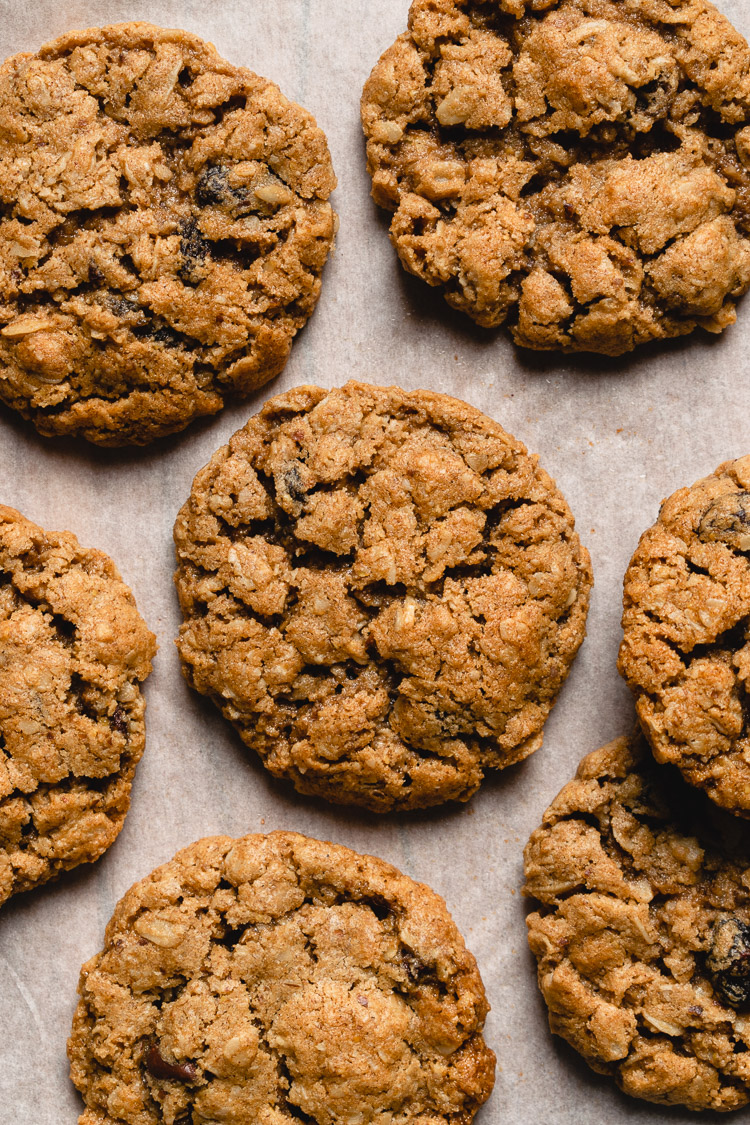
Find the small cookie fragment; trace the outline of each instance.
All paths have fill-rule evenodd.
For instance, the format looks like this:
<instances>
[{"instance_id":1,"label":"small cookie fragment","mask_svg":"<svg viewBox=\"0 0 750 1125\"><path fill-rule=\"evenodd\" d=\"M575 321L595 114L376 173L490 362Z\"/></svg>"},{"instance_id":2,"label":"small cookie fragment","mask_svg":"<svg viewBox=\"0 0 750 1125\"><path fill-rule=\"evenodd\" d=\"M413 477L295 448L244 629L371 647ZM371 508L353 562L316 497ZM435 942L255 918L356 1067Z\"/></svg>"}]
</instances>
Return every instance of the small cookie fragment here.
<instances>
[{"instance_id":1,"label":"small cookie fragment","mask_svg":"<svg viewBox=\"0 0 750 1125\"><path fill-rule=\"evenodd\" d=\"M735 321L735 304L750 285L750 47L709 0L412 0L408 30L384 53L364 87L361 107L373 196L378 205L394 213L390 236L405 269L441 290L447 302L487 328L507 324L517 344L530 348L621 355L648 341L684 335L699 326L716 334Z\"/></svg>"},{"instance_id":2,"label":"small cookie fragment","mask_svg":"<svg viewBox=\"0 0 750 1125\"><path fill-rule=\"evenodd\" d=\"M111 560L100 551L81 548L71 532L46 532L9 507L0 506L0 905L13 894L34 887L79 864L96 860L116 840L128 809L132 780L145 745L144 702L139 685L149 675L156 642L138 613L133 597Z\"/></svg>"},{"instance_id":3,"label":"small cookie fragment","mask_svg":"<svg viewBox=\"0 0 750 1125\"><path fill-rule=\"evenodd\" d=\"M542 904L528 919L530 946L538 962L538 983L548 1007L551 1030L568 1041L595 1071L613 1076L625 1093L661 1104L722 1111L738 1109L750 1103L750 849L737 830L737 821L708 802L703 794L684 784L674 770L655 764L641 735L619 739L582 760L575 779L555 799L525 849L526 894Z\"/></svg>"},{"instance_id":4,"label":"small cookie fragment","mask_svg":"<svg viewBox=\"0 0 750 1125\"><path fill-rule=\"evenodd\" d=\"M493 1088L495 1059L481 1035L488 1006L479 972L441 898L382 861L290 832L265 835L208 838L193 844L127 891L107 927L104 949L81 969L79 1002L68 1047L72 1078L87 1104L79 1125L153 1125L220 1121L226 1125L297 1120L337 1125L380 1120L468 1125Z\"/></svg>"},{"instance_id":5,"label":"small cookie fragment","mask_svg":"<svg viewBox=\"0 0 750 1125\"><path fill-rule=\"evenodd\" d=\"M0 67L0 400L30 419L43 434L79 436L101 445L145 444L222 408L226 399L248 394L282 371L295 335L311 315L319 296L321 272L333 243L336 218L328 200L336 182L325 137L309 113L286 99L274 84L222 59L213 46L186 32L135 22L67 33L34 53L13 56Z\"/></svg>"},{"instance_id":6,"label":"small cookie fragment","mask_svg":"<svg viewBox=\"0 0 750 1125\"><path fill-rule=\"evenodd\" d=\"M426 391L408 392L353 382L331 392L304 386L273 399L199 473L174 528L179 567L175 579L185 619L178 643L186 678L197 691L210 696L274 775L290 778L298 791L383 812L469 799L488 769L500 769L529 755L541 745L541 730L585 633L591 578L590 558L577 537L571 512L549 476L502 427L463 402Z\"/></svg>"},{"instance_id":7,"label":"small cookie fragment","mask_svg":"<svg viewBox=\"0 0 750 1125\"><path fill-rule=\"evenodd\" d=\"M714 802L739 815L750 816L750 730L748 726L748 678L750 674L750 456L722 464L713 475L680 490L663 503L657 523L642 536L625 575L623 629L618 668L634 694L639 719L657 760L677 765L688 782L705 789Z\"/></svg>"}]
</instances>

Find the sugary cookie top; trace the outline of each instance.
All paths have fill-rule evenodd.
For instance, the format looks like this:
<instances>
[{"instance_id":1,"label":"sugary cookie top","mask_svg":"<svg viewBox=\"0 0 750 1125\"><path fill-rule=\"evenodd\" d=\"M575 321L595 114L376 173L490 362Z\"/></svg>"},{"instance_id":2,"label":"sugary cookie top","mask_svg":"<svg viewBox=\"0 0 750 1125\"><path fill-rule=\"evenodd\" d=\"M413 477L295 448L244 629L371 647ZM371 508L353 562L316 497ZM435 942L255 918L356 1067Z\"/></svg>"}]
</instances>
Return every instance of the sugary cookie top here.
<instances>
[{"instance_id":1,"label":"sugary cookie top","mask_svg":"<svg viewBox=\"0 0 750 1125\"><path fill-rule=\"evenodd\" d=\"M326 141L309 113L287 100L272 83L221 59L213 47L194 36L139 22L69 33L37 52L10 57L0 70L0 397L48 434L77 434L104 445L142 444L220 409L226 395L246 393L282 370L294 336L316 305L322 268L332 243L335 216L327 200L335 183Z\"/></svg>"},{"instance_id":2,"label":"sugary cookie top","mask_svg":"<svg viewBox=\"0 0 750 1125\"><path fill-rule=\"evenodd\" d=\"M383 811L469 798L488 768L501 768L528 755L541 744L541 728L584 635L591 579L589 556L578 540L569 508L547 474L502 427L466 404L442 395L351 383L330 392L306 386L271 400L198 475L174 528L179 564L176 580L185 619L178 643L188 679L200 692L210 695L272 772L289 777L300 791Z\"/></svg>"},{"instance_id":3,"label":"sugary cookie top","mask_svg":"<svg viewBox=\"0 0 750 1125\"><path fill-rule=\"evenodd\" d=\"M395 213L390 233L404 267L443 291L447 300L486 327L508 322L516 342L528 347L621 354L648 340L684 334L698 325L717 333L733 322L735 301L750 285L750 48L728 21L706 0L412 0L408 31L381 57L365 87L361 106L375 200Z\"/></svg>"},{"instance_id":4,"label":"sugary cookie top","mask_svg":"<svg viewBox=\"0 0 750 1125\"><path fill-rule=\"evenodd\" d=\"M742 816L750 816L750 736L748 730L747 688L750 662L750 456L722 464L713 475L675 493L662 506L657 523L642 536L625 576L623 630L619 667L635 696L639 719L658 760L677 765L688 781L705 789L716 803Z\"/></svg>"},{"instance_id":5,"label":"sugary cookie top","mask_svg":"<svg viewBox=\"0 0 750 1125\"><path fill-rule=\"evenodd\" d=\"M133 773L144 748L144 702L138 685L149 673L156 642L139 615L132 596L110 559L101 552L81 548L71 532L47 533L12 509L0 506L0 904L12 894L46 881L60 871L97 858L116 838L127 810Z\"/></svg>"},{"instance_id":6,"label":"sugary cookie top","mask_svg":"<svg viewBox=\"0 0 750 1125\"><path fill-rule=\"evenodd\" d=\"M204 839L186 849L126 893L108 926L104 949L82 968L78 1007L69 1044L72 1075L87 1104L80 1125L140 1125L218 1121L231 1125L260 1121L276 1125L295 1120L337 1125L375 1121L468 1123L493 1088L494 1056L480 1036L487 1008L481 977L440 897L382 861L288 832L265 836Z\"/></svg>"},{"instance_id":7,"label":"sugary cookie top","mask_svg":"<svg viewBox=\"0 0 750 1125\"><path fill-rule=\"evenodd\" d=\"M545 813L542 826L533 833L525 851L526 892L542 907L528 918L529 942L538 962L539 985L548 1006L551 1029L570 1043L596 1071L613 1075L625 1093L659 1103L684 1105L692 1109L733 1110L750 1102L750 854L738 822L684 784L675 772L654 762L642 738L620 739L582 761L575 780L567 785Z\"/></svg>"}]
</instances>

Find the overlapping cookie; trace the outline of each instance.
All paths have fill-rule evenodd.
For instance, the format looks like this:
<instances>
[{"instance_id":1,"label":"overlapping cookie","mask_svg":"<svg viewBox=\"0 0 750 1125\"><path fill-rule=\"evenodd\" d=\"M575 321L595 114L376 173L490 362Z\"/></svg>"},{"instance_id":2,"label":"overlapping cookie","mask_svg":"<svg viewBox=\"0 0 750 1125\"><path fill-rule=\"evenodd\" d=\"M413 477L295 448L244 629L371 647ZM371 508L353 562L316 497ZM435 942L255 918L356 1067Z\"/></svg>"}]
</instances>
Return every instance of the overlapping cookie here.
<instances>
[{"instance_id":1,"label":"overlapping cookie","mask_svg":"<svg viewBox=\"0 0 750 1125\"><path fill-rule=\"evenodd\" d=\"M156 641L137 612L133 598L110 559L100 551L81 548L71 532L46 532L10 508L0 506L0 904L14 893L32 888L79 864L96 860L116 839L128 809L135 768L145 748L144 703L139 684L149 674Z\"/></svg>"},{"instance_id":2,"label":"overlapping cookie","mask_svg":"<svg viewBox=\"0 0 750 1125\"><path fill-rule=\"evenodd\" d=\"M412 0L408 30L385 52L364 88L362 113L374 199L392 213L391 236L404 268L441 290L448 302L487 327L508 323L515 341L524 347L621 354L646 341L686 334L698 326L719 333L735 320L735 300L750 287L750 49L743 38L707 0Z\"/></svg>"},{"instance_id":3,"label":"overlapping cookie","mask_svg":"<svg viewBox=\"0 0 750 1125\"><path fill-rule=\"evenodd\" d=\"M298 791L383 812L469 799L486 772L520 761L542 745L542 727L583 638L592 578L588 553L580 544L569 507L537 460L493 421L461 401L437 394L351 383L332 392L305 386L270 400L199 473L176 523L177 586L185 620L178 643L186 677L197 690L211 697L273 774L291 779Z\"/></svg>"},{"instance_id":4,"label":"overlapping cookie","mask_svg":"<svg viewBox=\"0 0 750 1125\"><path fill-rule=\"evenodd\" d=\"M526 892L541 905L528 919L530 946L538 962L539 985L548 1006L551 1029L570 1043L596 1071L613 1076L625 1093L659 1103L725 1111L745 1107L750 1099L750 849L736 819L710 805L703 794L685 785L675 771L655 763L641 736L619 740L583 759L576 777L555 799L528 843L525 854Z\"/></svg>"},{"instance_id":5,"label":"overlapping cookie","mask_svg":"<svg viewBox=\"0 0 750 1125\"><path fill-rule=\"evenodd\" d=\"M87 1104L79 1125L147 1125L207 1122L282 1124L294 1120L341 1125L374 1120L453 1125L470 1121L492 1090L495 1061L481 1034L488 1007L477 967L439 896L380 860L291 833L200 840L133 887L119 903L107 928L104 949L83 967L69 1051L72 1077Z\"/></svg>"},{"instance_id":6,"label":"overlapping cookie","mask_svg":"<svg viewBox=\"0 0 750 1125\"><path fill-rule=\"evenodd\" d=\"M750 456L722 464L713 475L680 490L663 503L657 523L643 535L625 576L623 626L624 633L618 665L634 695L639 719L657 760L677 765L688 782L703 788L716 803L741 816L750 816L750 735L748 731L748 679L750 675Z\"/></svg>"},{"instance_id":7,"label":"overlapping cookie","mask_svg":"<svg viewBox=\"0 0 750 1125\"><path fill-rule=\"evenodd\" d=\"M246 394L280 373L294 336L311 314L319 296L321 272L334 239L335 215L327 199L336 183L325 138L309 113L287 100L273 83L222 60L213 46L183 31L162 29L143 22L68 33L33 54L14 55L0 67L0 399L32 420L43 434L78 435L102 445L142 444L185 427L191 420L220 410L226 398Z\"/></svg>"}]
</instances>

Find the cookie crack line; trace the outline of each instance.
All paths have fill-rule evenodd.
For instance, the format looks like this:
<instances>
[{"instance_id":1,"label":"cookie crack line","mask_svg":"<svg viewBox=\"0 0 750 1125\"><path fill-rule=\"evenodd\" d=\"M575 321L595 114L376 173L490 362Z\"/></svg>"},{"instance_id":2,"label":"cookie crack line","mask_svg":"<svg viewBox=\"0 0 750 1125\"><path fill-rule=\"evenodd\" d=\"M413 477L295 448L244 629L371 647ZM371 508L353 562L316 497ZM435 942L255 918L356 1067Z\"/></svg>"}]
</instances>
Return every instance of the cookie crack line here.
<instances>
[{"instance_id":1,"label":"cookie crack line","mask_svg":"<svg viewBox=\"0 0 750 1125\"><path fill-rule=\"evenodd\" d=\"M383 55L363 89L362 117L375 202L394 213L390 236L404 268L443 291L449 303L487 328L507 324L516 343L524 347L620 355L647 341L683 335L699 327L718 333L734 322L736 301L750 286L750 246L747 239L750 192L750 87L750 48L708 0L670 10L670 20L686 16L678 31L653 16L650 0L633 0L631 13L611 0L555 0L538 13L524 0L506 4L495 16L478 0L451 0L437 7L428 0L412 0L408 30ZM659 197L659 218L642 201Z\"/></svg>"},{"instance_id":2,"label":"cookie crack line","mask_svg":"<svg viewBox=\"0 0 750 1125\"><path fill-rule=\"evenodd\" d=\"M186 33L133 23L67 34L33 55L14 56L0 68L0 105L11 124L0 144L0 195L4 202L0 230L6 265L0 269L0 399L50 435L76 435L104 445L143 444L183 428L194 418L220 410L226 397L243 397L281 372L295 336L314 310L337 221L328 199L336 183L325 138L309 113L285 99L272 83L224 62L211 46ZM157 322L143 324L140 340L134 312L100 298L137 294L141 314Z\"/></svg>"}]
</instances>

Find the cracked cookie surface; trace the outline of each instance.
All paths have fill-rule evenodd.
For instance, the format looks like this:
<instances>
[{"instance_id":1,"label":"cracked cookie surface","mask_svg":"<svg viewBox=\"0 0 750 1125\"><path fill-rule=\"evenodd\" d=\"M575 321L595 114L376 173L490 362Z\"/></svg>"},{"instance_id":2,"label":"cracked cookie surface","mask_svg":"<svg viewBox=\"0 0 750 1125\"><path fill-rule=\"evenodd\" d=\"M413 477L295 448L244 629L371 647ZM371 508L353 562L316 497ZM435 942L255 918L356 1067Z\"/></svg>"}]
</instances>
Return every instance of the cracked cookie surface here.
<instances>
[{"instance_id":1,"label":"cracked cookie surface","mask_svg":"<svg viewBox=\"0 0 750 1125\"><path fill-rule=\"evenodd\" d=\"M507 323L517 344L530 348L622 354L647 341L690 333L697 325L717 334L735 320L735 302L750 286L750 50L742 36L705 0L413 0L408 29L382 57L363 90L362 116L375 201L394 213L390 236L405 269L442 290L447 302L489 328Z\"/></svg>"},{"instance_id":2,"label":"cracked cookie surface","mask_svg":"<svg viewBox=\"0 0 750 1125\"><path fill-rule=\"evenodd\" d=\"M463 402L438 394L350 383L333 392L303 386L271 400L200 472L176 523L177 587L185 619L178 643L186 678L198 691L211 697L273 774L290 778L299 791L383 812L469 799L488 769L502 769L540 747L542 727L583 638L592 577L589 556L577 537L569 508L546 472L499 425Z\"/></svg>"},{"instance_id":3,"label":"cracked cookie surface","mask_svg":"<svg viewBox=\"0 0 750 1125\"><path fill-rule=\"evenodd\" d=\"M687 786L673 769L655 764L641 735L617 740L582 760L575 779L555 799L525 849L526 894L542 904L528 919L530 945L538 963L539 986L547 1004L551 1029L570 1043L596 1071L613 1076L625 1093L658 1103L724 1111L745 1107L750 1100L750 856L739 821L713 806L702 793Z\"/></svg>"},{"instance_id":4,"label":"cracked cookie surface","mask_svg":"<svg viewBox=\"0 0 750 1125\"><path fill-rule=\"evenodd\" d=\"M69 1050L72 1078L87 1103L79 1125L188 1125L307 1122L335 1125L376 1121L468 1124L492 1090L495 1059L480 1034L488 1008L479 972L441 898L382 861L290 832L240 838L216 837L198 841L130 889L118 905L107 928L104 950L83 966Z\"/></svg>"},{"instance_id":5,"label":"cracked cookie surface","mask_svg":"<svg viewBox=\"0 0 750 1125\"><path fill-rule=\"evenodd\" d=\"M227 398L247 394L279 373L287 360L293 337L312 313L319 294L321 272L333 242L335 215L327 199L336 184L326 140L310 114L285 98L274 84L222 59L213 46L185 32L129 23L68 33L32 54L15 55L0 67L0 398L49 435L77 435L102 445L142 444L184 428L192 419L219 411Z\"/></svg>"},{"instance_id":6,"label":"cracked cookie surface","mask_svg":"<svg viewBox=\"0 0 750 1125\"><path fill-rule=\"evenodd\" d=\"M623 637L618 666L635 697L639 720L658 760L676 765L691 784L704 788L716 803L738 814L750 817L750 734L748 730L748 677L750 673L750 456L722 464L713 475L675 493L662 506L657 523L642 536L624 579Z\"/></svg>"},{"instance_id":7,"label":"cracked cookie surface","mask_svg":"<svg viewBox=\"0 0 750 1125\"><path fill-rule=\"evenodd\" d=\"M145 745L144 704L139 685L149 673L156 642L137 612L133 598L110 559L100 551L81 548L71 532L46 532L8 507L0 506L0 904L14 893L36 887L62 871L96 859L115 841L128 809L133 775Z\"/></svg>"}]
</instances>

